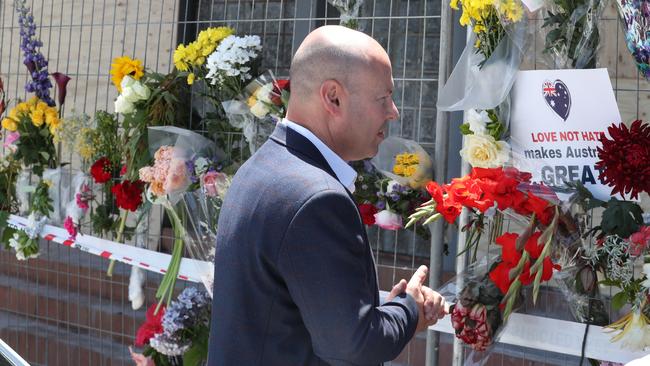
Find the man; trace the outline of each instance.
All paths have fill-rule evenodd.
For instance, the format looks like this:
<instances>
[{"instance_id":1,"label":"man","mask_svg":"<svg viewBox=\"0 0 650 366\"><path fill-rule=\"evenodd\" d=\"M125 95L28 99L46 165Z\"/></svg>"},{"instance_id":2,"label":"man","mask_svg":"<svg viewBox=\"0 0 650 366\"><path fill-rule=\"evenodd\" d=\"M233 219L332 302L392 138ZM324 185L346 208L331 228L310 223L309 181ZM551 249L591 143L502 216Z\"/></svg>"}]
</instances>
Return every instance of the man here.
<instances>
[{"instance_id":1,"label":"man","mask_svg":"<svg viewBox=\"0 0 650 366\"><path fill-rule=\"evenodd\" d=\"M401 280L393 289L384 303L380 303L374 262L364 226L350 192L354 190L355 172L346 162L374 156L386 133L388 122L400 117L392 99L393 82L389 57L376 41L362 33L338 26L324 26L310 33L296 52L291 65L291 96L286 119L279 124L271 137L238 171L226 197L218 224L212 316L208 363L212 365L375 365L396 358L416 331L423 330L445 314L444 298L423 285L427 275L427 267L421 266L410 281Z\"/></svg>"}]
</instances>

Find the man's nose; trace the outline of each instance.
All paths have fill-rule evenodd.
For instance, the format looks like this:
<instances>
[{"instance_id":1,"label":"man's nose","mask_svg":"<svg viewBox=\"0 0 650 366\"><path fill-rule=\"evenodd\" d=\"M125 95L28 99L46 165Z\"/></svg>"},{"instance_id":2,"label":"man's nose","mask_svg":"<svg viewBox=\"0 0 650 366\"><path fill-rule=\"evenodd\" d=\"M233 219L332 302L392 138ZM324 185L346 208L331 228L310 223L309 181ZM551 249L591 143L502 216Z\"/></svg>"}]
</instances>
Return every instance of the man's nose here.
<instances>
[{"instance_id":1,"label":"man's nose","mask_svg":"<svg viewBox=\"0 0 650 366\"><path fill-rule=\"evenodd\" d=\"M399 120L400 116L399 110L397 108L393 100L391 100L391 108L388 120Z\"/></svg>"}]
</instances>

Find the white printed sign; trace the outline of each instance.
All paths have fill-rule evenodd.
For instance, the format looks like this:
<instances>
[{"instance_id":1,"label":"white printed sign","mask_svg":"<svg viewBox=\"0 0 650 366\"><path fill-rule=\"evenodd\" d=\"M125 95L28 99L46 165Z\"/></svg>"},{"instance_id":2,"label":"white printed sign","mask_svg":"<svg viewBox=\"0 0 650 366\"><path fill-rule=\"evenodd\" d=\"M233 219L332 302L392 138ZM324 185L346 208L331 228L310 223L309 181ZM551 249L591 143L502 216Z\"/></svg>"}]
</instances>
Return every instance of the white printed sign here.
<instances>
[{"instance_id":1,"label":"white printed sign","mask_svg":"<svg viewBox=\"0 0 650 366\"><path fill-rule=\"evenodd\" d=\"M519 72L511 92L512 104L510 124L511 128L511 141L515 164L518 169L533 173L533 182L540 182L552 187L557 191L560 199L567 199L568 191L563 188L565 182L581 181L598 199L609 200L612 188L603 184L599 179L599 172L594 165L598 161L597 148L600 144L599 139L612 123L621 123L621 118L606 68L591 70L540 70Z\"/></svg>"}]
</instances>

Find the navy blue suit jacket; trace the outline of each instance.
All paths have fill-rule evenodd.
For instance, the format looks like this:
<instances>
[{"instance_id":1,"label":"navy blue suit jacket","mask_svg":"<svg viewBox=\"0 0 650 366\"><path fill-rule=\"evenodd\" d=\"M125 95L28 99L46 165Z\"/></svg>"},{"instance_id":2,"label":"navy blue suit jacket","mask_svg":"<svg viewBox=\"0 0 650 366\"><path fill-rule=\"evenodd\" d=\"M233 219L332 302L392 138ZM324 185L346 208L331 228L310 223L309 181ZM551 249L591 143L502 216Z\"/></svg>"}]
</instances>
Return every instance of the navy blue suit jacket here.
<instances>
[{"instance_id":1,"label":"navy blue suit jacket","mask_svg":"<svg viewBox=\"0 0 650 366\"><path fill-rule=\"evenodd\" d=\"M380 305L375 268L364 225L351 195L340 182L316 147L307 138L280 124L271 137L237 172L225 200L218 223L211 327L208 364L212 366L255 365L375 365L396 358L414 334L418 319L417 305L411 296L401 295L389 302Z\"/></svg>"}]
</instances>

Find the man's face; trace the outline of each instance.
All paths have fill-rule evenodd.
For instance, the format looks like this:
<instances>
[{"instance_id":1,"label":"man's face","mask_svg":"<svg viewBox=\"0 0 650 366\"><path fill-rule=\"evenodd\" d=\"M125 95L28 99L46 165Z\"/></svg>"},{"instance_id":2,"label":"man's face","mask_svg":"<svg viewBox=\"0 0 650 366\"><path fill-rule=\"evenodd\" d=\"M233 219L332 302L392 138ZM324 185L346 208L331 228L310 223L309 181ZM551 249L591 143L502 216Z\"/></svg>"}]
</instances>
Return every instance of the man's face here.
<instances>
[{"instance_id":1,"label":"man's face","mask_svg":"<svg viewBox=\"0 0 650 366\"><path fill-rule=\"evenodd\" d=\"M387 58L384 62L375 62L373 67L348 78L348 84L346 88L349 94L345 104L342 109L343 113L341 117L339 136L337 140L344 142L341 147L344 151L343 157L348 160L359 160L372 157L377 154L379 144L383 141L387 133L388 122L399 119L399 113L392 99L393 85L390 63Z\"/></svg>"}]
</instances>

